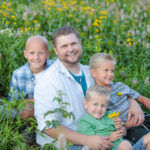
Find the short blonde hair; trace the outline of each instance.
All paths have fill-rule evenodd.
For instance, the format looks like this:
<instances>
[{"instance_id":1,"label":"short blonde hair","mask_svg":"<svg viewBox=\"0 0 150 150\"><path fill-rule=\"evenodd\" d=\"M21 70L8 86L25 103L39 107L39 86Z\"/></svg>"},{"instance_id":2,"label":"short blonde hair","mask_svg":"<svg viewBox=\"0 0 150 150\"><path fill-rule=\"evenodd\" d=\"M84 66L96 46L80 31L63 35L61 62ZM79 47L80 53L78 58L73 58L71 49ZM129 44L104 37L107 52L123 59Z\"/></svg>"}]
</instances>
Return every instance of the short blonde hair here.
<instances>
[{"instance_id":1,"label":"short blonde hair","mask_svg":"<svg viewBox=\"0 0 150 150\"><path fill-rule=\"evenodd\" d=\"M109 102L110 98L110 92L107 90L108 89L102 86L94 85L96 86L92 86L87 89L85 99L87 101L91 100L93 96L102 95L105 97L106 97L106 98Z\"/></svg>"},{"instance_id":2,"label":"short blonde hair","mask_svg":"<svg viewBox=\"0 0 150 150\"><path fill-rule=\"evenodd\" d=\"M98 53L94 54L91 58L89 64L91 69L92 68L97 68L100 64L100 63L108 61L111 61L115 66L116 62L116 59L112 56L106 53Z\"/></svg>"}]
</instances>

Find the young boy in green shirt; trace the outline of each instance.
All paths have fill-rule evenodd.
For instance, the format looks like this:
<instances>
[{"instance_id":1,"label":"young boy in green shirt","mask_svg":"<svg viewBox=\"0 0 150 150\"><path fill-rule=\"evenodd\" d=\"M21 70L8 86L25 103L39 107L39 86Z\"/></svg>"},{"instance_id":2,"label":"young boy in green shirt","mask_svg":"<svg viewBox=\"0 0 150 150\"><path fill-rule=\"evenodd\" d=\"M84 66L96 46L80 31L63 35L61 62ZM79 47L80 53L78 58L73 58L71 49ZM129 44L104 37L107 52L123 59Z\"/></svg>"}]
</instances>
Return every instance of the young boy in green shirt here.
<instances>
[{"instance_id":1,"label":"young boy in green shirt","mask_svg":"<svg viewBox=\"0 0 150 150\"><path fill-rule=\"evenodd\" d=\"M106 88L98 86L95 86L88 88L86 94L84 102L84 106L87 112L83 117L82 116L78 122L78 132L88 135L98 135L105 136L109 137L110 141L113 142L114 146L112 149L112 150L116 150L118 147L118 150L131 150L132 148L131 144L127 141L123 140L122 137L126 134L126 130L125 129L122 125L122 123L121 119L117 118L118 114L116 112L115 118L112 118L113 113L109 111L106 111L110 97L110 93L109 92Z\"/></svg>"}]
</instances>

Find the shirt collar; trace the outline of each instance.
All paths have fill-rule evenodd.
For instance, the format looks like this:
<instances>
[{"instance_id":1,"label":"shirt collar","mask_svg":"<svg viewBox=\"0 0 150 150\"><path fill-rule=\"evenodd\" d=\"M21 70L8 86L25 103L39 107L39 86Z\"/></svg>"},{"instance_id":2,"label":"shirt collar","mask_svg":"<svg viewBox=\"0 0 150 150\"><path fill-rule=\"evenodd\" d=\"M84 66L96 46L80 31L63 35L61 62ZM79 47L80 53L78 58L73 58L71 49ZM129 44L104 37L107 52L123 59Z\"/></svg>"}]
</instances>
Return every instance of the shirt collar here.
<instances>
[{"instance_id":1,"label":"shirt collar","mask_svg":"<svg viewBox=\"0 0 150 150\"><path fill-rule=\"evenodd\" d=\"M47 58L46 60L46 64L45 68L46 70L49 66L49 63Z\"/></svg>"},{"instance_id":2,"label":"shirt collar","mask_svg":"<svg viewBox=\"0 0 150 150\"><path fill-rule=\"evenodd\" d=\"M29 63L27 63L26 66L26 70L27 78L30 79L34 78L34 76L30 68Z\"/></svg>"},{"instance_id":3,"label":"shirt collar","mask_svg":"<svg viewBox=\"0 0 150 150\"><path fill-rule=\"evenodd\" d=\"M73 78L67 69L57 57L56 63L55 64L58 71L63 74L66 74L66 76L72 78L73 80Z\"/></svg>"},{"instance_id":4,"label":"shirt collar","mask_svg":"<svg viewBox=\"0 0 150 150\"><path fill-rule=\"evenodd\" d=\"M66 74L66 76L72 78L73 79L72 75L71 75L67 69L57 57L56 63L55 64L58 71L63 74ZM80 66L80 68L83 72L85 76L91 77L90 73L87 72L87 69L85 72L84 69L81 69L85 66L81 64L79 64ZM90 71L89 69L88 71Z\"/></svg>"}]
</instances>

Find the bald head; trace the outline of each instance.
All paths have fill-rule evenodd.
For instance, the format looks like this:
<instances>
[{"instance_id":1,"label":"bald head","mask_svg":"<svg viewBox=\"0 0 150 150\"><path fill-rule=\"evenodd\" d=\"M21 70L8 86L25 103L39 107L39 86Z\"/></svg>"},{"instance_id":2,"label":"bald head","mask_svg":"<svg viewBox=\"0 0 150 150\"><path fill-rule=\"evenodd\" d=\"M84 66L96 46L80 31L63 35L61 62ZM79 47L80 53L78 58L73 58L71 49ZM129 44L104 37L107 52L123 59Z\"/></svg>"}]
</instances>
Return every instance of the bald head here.
<instances>
[{"instance_id":1,"label":"bald head","mask_svg":"<svg viewBox=\"0 0 150 150\"><path fill-rule=\"evenodd\" d=\"M43 48L44 46L44 49L48 50L48 41L47 40L44 36L36 35L35 36L31 36L31 37L27 39L26 44L25 48L26 46L26 51L28 49L33 45L37 44L37 43L41 45Z\"/></svg>"}]
</instances>

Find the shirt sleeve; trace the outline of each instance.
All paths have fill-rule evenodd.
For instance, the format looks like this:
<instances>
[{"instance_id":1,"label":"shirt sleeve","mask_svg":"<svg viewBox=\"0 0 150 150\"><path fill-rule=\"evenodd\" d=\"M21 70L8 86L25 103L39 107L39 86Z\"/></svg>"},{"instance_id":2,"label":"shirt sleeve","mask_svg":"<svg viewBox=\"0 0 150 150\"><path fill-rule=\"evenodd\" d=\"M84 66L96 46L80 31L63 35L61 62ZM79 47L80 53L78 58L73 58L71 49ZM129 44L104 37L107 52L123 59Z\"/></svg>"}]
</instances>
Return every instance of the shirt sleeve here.
<instances>
[{"instance_id":1,"label":"shirt sleeve","mask_svg":"<svg viewBox=\"0 0 150 150\"><path fill-rule=\"evenodd\" d=\"M48 112L53 111L57 108L59 107L59 106L56 100L55 102L54 99L55 98L59 95L57 94L58 90L58 86L55 81L51 80L52 81L43 78L41 79L40 77L40 79L37 83L35 87L34 94L34 98L35 102L34 107L34 113L36 120L37 118L38 128L41 132L42 131L45 129L51 128L52 126L52 121L60 120L61 119L58 115L58 113L48 113ZM46 114L47 113L47 116Z\"/></svg>"},{"instance_id":2,"label":"shirt sleeve","mask_svg":"<svg viewBox=\"0 0 150 150\"><path fill-rule=\"evenodd\" d=\"M130 97L134 99L137 99L140 95L140 94L126 85L120 82L119 83L121 88L123 92L124 95L125 93L125 95Z\"/></svg>"}]
</instances>

